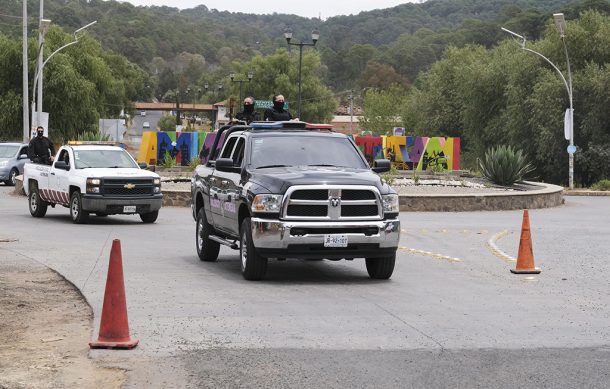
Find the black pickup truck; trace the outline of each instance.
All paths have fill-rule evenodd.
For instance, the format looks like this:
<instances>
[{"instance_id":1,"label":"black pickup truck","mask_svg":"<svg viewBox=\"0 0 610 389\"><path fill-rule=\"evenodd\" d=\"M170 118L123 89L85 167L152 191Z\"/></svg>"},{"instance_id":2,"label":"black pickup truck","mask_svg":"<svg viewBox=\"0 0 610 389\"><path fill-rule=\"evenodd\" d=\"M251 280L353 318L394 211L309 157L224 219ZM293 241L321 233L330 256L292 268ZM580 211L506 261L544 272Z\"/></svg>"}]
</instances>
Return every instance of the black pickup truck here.
<instances>
[{"instance_id":1,"label":"black pickup truck","mask_svg":"<svg viewBox=\"0 0 610 389\"><path fill-rule=\"evenodd\" d=\"M249 125L226 126L218 130L208 161L196 169L192 178L192 210L196 225L196 248L201 261L216 261L221 244L240 250L242 276L249 280L261 280L265 275L268 258L284 259L291 258L339 260L343 259L366 258L366 266L369 276L374 279L389 279L393 272L400 233L398 196L377 173L389 171L390 160L377 160L372 170L352 139L343 134L333 132L329 125L313 125L300 122L255 122Z\"/></svg>"}]
</instances>

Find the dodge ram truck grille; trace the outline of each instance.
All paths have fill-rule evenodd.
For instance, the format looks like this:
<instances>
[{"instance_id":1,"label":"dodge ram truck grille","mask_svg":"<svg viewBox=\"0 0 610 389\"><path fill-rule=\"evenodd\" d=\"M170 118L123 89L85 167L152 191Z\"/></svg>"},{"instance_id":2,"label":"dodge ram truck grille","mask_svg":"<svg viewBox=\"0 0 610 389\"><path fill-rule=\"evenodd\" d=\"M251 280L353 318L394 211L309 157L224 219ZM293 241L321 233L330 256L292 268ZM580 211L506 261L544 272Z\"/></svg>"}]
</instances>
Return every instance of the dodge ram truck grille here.
<instances>
[{"instance_id":1,"label":"dodge ram truck grille","mask_svg":"<svg viewBox=\"0 0 610 389\"><path fill-rule=\"evenodd\" d=\"M360 186L352 186L348 188L332 186L293 186L287 191L282 215L284 219L291 220L379 220L383 217L379 192L376 187Z\"/></svg>"},{"instance_id":2,"label":"dodge ram truck grille","mask_svg":"<svg viewBox=\"0 0 610 389\"><path fill-rule=\"evenodd\" d=\"M125 197L140 196L153 195L153 179L102 179L101 193L106 196L118 196Z\"/></svg>"}]
</instances>

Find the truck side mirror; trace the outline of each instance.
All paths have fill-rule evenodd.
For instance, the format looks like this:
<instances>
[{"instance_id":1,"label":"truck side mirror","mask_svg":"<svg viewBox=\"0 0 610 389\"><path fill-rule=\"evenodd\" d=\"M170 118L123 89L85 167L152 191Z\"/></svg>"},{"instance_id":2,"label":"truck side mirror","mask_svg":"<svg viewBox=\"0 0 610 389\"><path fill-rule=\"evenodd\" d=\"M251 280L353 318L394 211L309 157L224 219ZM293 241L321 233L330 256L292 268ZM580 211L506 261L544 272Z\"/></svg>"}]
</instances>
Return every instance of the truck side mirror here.
<instances>
[{"instance_id":1,"label":"truck side mirror","mask_svg":"<svg viewBox=\"0 0 610 389\"><path fill-rule=\"evenodd\" d=\"M68 171L70 168L68 164L64 161L56 161L54 165L55 168L57 169L64 170Z\"/></svg>"},{"instance_id":2,"label":"truck side mirror","mask_svg":"<svg viewBox=\"0 0 610 389\"><path fill-rule=\"evenodd\" d=\"M382 173L390 171L391 167L391 161L386 159L378 159L374 161L374 166L372 169L373 172L378 173Z\"/></svg>"},{"instance_id":3,"label":"truck side mirror","mask_svg":"<svg viewBox=\"0 0 610 389\"><path fill-rule=\"evenodd\" d=\"M148 164L144 162L140 162L139 164L138 162L138 166L142 169L146 169L148 168Z\"/></svg>"},{"instance_id":4,"label":"truck side mirror","mask_svg":"<svg viewBox=\"0 0 610 389\"><path fill-rule=\"evenodd\" d=\"M241 169L240 167L234 165L234 161L230 158L218 158L215 162L215 168L220 171L227 172L233 172L238 173L242 170Z\"/></svg>"}]
</instances>

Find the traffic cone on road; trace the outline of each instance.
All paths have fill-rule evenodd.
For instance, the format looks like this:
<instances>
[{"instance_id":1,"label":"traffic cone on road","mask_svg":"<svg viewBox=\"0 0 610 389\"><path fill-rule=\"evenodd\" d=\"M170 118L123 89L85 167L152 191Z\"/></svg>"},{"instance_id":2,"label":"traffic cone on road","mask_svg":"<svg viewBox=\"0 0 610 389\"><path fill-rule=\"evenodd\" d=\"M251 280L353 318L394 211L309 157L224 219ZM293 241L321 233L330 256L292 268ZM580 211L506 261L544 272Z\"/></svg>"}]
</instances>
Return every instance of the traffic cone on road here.
<instances>
[{"instance_id":1,"label":"traffic cone on road","mask_svg":"<svg viewBox=\"0 0 610 389\"><path fill-rule=\"evenodd\" d=\"M127 311L122 264L122 258L120 240L115 239L112 244L106 285L101 320L98 341L88 343L91 348L122 349L131 349L137 346L139 341L130 337L129 332Z\"/></svg>"},{"instance_id":2,"label":"traffic cone on road","mask_svg":"<svg viewBox=\"0 0 610 389\"><path fill-rule=\"evenodd\" d=\"M531 237L529 218L528 210L526 209L523 214L523 218L519 248L516 269L511 269L510 271L515 274L539 274L541 270L535 267Z\"/></svg>"}]
</instances>

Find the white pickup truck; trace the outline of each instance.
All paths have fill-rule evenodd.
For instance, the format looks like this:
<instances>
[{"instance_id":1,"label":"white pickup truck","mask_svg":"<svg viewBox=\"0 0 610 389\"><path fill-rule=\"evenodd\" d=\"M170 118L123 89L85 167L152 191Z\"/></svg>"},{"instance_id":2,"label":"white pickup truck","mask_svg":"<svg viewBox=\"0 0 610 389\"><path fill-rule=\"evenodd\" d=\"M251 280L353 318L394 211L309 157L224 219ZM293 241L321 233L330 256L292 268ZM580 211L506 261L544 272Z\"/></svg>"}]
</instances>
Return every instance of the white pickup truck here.
<instances>
[{"instance_id":1,"label":"white pickup truck","mask_svg":"<svg viewBox=\"0 0 610 389\"><path fill-rule=\"evenodd\" d=\"M23 190L28 194L29 210L33 217L44 217L49 205L53 207L58 204L69 208L73 223L86 223L91 212L100 217L115 214L138 214L144 223L155 223L162 204L162 198L160 177L156 173L143 169L144 166L138 165L128 152L118 146L100 145L66 145L59 149L52 165L27 163L24 168Z\"/></svg>"}]
</instances>

